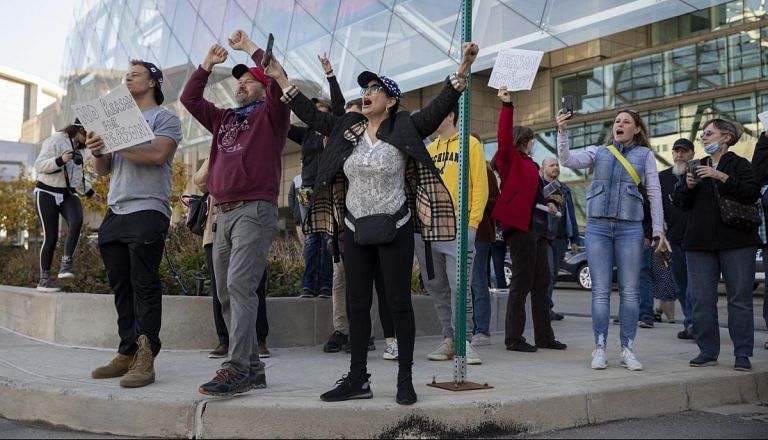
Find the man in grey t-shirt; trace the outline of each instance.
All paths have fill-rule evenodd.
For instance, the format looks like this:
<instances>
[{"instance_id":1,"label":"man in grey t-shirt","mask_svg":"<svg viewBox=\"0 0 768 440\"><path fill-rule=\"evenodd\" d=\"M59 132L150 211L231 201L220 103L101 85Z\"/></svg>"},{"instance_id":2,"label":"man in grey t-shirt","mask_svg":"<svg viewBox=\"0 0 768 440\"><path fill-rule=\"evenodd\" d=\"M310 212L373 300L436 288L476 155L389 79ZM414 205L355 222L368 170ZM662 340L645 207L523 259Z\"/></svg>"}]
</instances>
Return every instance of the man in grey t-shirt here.
<instances>
[{"instance_id":1,"label":"man in grey t-shirt","mask_svg":"<svg viewBox=\"0 0 768 440\"><path fill-rule=\"evenodd\" d=\"M99 153L104 145L100 137L91 132L87 134L86 144L93 154L96 172L100 175L111 174L107 213L99 230L99 247L111 287L115 295L120 343L117 356L107 365L94 369L91 375L96 379L122 376L120 385L127 388L142 387L155 381L153 362L161 347L159 336L161 323L162 295L159 268L164 249L164 240L170 223L171 211L168 200L171 195L172 163L176 149L182 138L180 120L173 112L160 106L164 99L161 89L163 73L153 64L134 59L124 81L155 136L151 142L107 154Z\"/></svg>"}]
</instances>

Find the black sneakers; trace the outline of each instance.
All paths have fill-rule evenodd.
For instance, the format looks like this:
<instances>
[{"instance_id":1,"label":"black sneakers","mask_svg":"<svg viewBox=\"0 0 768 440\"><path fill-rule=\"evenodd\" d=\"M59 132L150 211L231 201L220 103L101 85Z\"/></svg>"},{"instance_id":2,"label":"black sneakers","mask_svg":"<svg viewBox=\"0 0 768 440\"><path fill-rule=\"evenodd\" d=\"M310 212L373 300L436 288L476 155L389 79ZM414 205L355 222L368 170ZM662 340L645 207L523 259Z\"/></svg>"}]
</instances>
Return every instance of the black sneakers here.
<instances>
[{"instance_id":1,"label":"black sneakers","mask_svg":"<svg viewBox=\"0 0 768 440\"><path fill-rule=\"evenodd\" d=\"M411 405L417 402L417 396L412 383L412 372L399 372L398 375L397 387L396 402L401 405Z\"/></svg>"},{"instance_id":2,"label":"black sneakers","mask_svg":"<svg viewBox=\"0 0 768 440\"><path fill-rule=\"evenodd\" d=\"M536 348L546 349L559 350L563 350L567 349L567 345L559 341L555 340L552 341L552 342L546 345L536 345Z\"/></svg>"},{"instance_id":3,"label":"black sneakers","mask_svg":"<svg viewBox=\"0 0 768 440\"><path fill-rule=\"evenodd\" d=\"M680 339L686 340L690 340L694 339L692 332L691 332L686 329L683 330L677 333L677 338Z\"/></svg>"},{"instance_id":4,"label":"black sneakers","mask_svg":"<svg viewBox=\"0 0 768 440\"><path fill-rule=\"evenodd\" d=\"M348 336L338 331L334 331L326 343L323 347L323 352L330 353L340 352L348 341Z\"/></svg>"},{"instance_id":5,"label":"black sneakers","mask_svg":"<svg viewBox=\"0 0 768 440\"><path fill-rule=\"evenodd\" d=\"M510 347L507 347L507 350L531 353L536 352L538 349L534 346L528 343L523 341L516 344Z\"/></svg>"},{"instance_id":6,"label":"black sneakers","mask_svg":"<svg viewBox=\"0 0 768 440\"><path fill-rule=\"evenodd\" d=\"M229 396L249 391L254 388L262 388L266 387L265 375L261 374L261 378L247 374L241 373L230 368L223 368L218 370L216 376L210 381L200 386L199 391L200 394L215 396ZM259 382L263 383L263 386L255 386Z\"/></svg>"},{"instance_id":7,"label":"black sneakers","mask_svg":"<svg viewBox=\"0 0 768 440\"><path fill-rule=\"evenodd\" d=\"M327 402L335 402L356 399L371 399L373 396L369 381L370 374L351 373L343 375L341 379L336 382L336 387L320 396L321 400Z\"/></svg>"},{"instance_id":8,"label":"black sneakers","mask_svg":"<svg viewBox=\"0 0 768 440\"><path fill-rule=\"evenodd\" d=\"M712 359L707 357L702 354L699 354L693 359L689 361L689 366L694 367L705 367L718 365L717 359Z\"/></svg>"},{"instance_id":9,"label":"black sneakers","mask_svg":"<svg viewBox=\"0 0 768 440\"><path fill-rule=\"evenodd\" d=\"M744 357L740 356L735 358L734 370L739 371L744 371L746 372L751 371L752 367L748 357Z\"/></svg>"}]
</instances>

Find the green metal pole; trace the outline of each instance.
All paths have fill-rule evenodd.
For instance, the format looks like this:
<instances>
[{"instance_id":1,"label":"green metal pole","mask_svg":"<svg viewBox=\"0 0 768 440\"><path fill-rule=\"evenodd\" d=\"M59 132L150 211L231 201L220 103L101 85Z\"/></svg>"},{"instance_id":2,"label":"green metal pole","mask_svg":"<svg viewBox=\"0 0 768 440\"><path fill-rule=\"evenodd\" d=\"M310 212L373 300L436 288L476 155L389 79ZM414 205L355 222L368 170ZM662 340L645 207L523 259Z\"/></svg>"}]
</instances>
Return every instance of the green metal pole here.
<instances>
[{"instance_id":1,"label":"green metal pole","mask_svg":"<svg viewBox=\"0 0 768 440\"><path fill-rule=\"evenodd\" d=\"M467 79L467 88L461 96L460 104L459 136L461 149L459 160L458 223L457 246L457 289L455 309L455 325L454 334L455 352L454 383L461 384L466 382L466 326L467 296L469 289L469 282L467 266L468 192L469 150L470 116L471 88L471 74ZM471 41L472 32L471 27L472 19L471 15L472 5L472 0L462 0L461 25L462 43ZM462 47L459 52L463 53Z\"/></svg>"}]
</instances>

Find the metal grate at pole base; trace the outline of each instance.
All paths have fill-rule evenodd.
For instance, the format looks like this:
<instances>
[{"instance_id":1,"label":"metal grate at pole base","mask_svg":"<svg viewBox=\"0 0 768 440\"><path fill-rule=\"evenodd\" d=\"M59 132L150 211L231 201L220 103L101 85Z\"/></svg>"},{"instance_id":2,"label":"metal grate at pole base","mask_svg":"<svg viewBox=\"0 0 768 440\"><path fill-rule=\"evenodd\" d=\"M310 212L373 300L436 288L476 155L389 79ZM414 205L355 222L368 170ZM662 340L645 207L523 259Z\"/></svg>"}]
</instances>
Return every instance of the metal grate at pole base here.
<instances>
[{"instance_id":1,"label":"metal grate at pole base","mask_svg":"<svg viewBox=\"0 0 768 440\"><path fill-rule=\"evenodd\" d=\"M472 382L467 382L465 377L461 377L457 380L446 382L436 382L434 375L432 381L432 382L426 385L428 386L449 391L465 391L488 390L494 388L486 383L481 384ZM457 368L462 371L466 371L466 358L457 356L454 359L457 364L463 364L464 368Z\"/></svg>"}]
</instances>

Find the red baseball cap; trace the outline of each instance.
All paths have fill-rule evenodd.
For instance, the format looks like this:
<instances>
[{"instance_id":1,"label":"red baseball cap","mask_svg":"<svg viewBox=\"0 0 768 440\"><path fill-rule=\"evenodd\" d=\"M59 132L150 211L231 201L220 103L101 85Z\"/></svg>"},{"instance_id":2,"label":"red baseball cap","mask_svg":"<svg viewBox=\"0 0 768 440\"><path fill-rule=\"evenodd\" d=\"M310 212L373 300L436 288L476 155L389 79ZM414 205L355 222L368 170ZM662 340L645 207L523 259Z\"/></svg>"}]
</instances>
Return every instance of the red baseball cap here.
<instances>
[{"instance_id":1,"label":"red baseball cap","mask_svg":"<svg viewBox=\"0 0 768 440\"><path fill-rule=\"evenodd\" d=\"M261 68L257 67L249 67L244 64L239 64L234 66L232 70L232 76L239 80L241 76L247 72L251 73L257 81L261 82L266 88L268 84L268 79Z\"/></svg>"}]
</instances>

